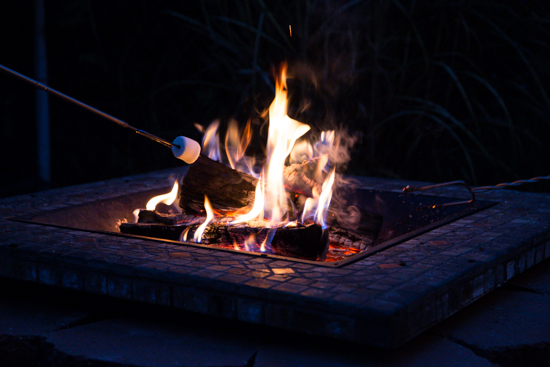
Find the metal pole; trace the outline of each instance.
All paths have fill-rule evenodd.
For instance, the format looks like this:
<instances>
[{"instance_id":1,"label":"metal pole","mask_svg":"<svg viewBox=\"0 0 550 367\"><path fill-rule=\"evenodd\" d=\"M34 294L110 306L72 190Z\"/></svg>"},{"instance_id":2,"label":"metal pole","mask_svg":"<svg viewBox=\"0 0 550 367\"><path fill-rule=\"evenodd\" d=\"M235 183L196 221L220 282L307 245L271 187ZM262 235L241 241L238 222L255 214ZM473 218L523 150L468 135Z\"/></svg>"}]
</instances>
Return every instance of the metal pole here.
<instances>
[{"instance_id":1,"label":"metal pole","mask_svg":"<svg viewBox=\"0 0 550 367\"><path fill-rule=\"evenodd\" d=\"M37 161L38 175L41 180L47 183L51 182L50 136L49 117L49 98L47 93L43 91L37 90L35 97L35 108L37 132ZM47 83L47 71L46 42L44 29L45 23L45 19L44 0L35 0L35 65L35 76L40 82Z\"/></svg>"},{"instance_id":2,"label":"metal pole","mask_svg":"<svg viewBox=\"0 0 550 367\"><path fill-rule=\"evenodd\" d=\"M134 127L125 122L88 105L51 88L19 73L0 64L0 70L5 72L25 82L30 84L39 89L47 92L65 100L114 122L120 126L132 130L138 134L148 138L167 147L174 147L178 149L181 147L154 135Z\"/></svg>"}]
</instances>

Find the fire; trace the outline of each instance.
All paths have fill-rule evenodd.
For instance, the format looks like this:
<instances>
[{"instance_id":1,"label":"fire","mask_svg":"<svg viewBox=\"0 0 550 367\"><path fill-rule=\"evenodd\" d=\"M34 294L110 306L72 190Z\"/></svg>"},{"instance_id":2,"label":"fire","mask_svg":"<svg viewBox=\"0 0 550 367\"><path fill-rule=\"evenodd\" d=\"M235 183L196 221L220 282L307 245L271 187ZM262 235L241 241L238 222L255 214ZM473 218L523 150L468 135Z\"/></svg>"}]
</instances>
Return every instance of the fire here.
<instances>
[{"instance_id":1,"label":"fire","mask_svg":"<svg viewBox=\"0 0 550 367\"><path fill-rule=\"evenodd\" d=\"M210 159L218 161L221 157L220 150L220 146L219 139L217 133L219 126L219 120L215 120L215 121L211 123L204 133L203 140L203 151Z\"/></svg>"},{"instance_id":2,"label":"fire","mask_svg":"<svg viewBox=\"0 0 550 367\"><path fill-rule=\"evenodd\" d=\"M307 219L312 218L317 224L321 225L323 229L327 228L326 217L332 196L332 187L334 183L335 173L334 169L324 182L322 188L321 194L314 190L313 197L307 199L303 211L301 220L304 224L307 220Z\"/></svg>"},{"instance_id":3,"label":"fire","mask_svg":"<svg viewBox=\"0 0 550 367\"><path fill-rule=\"evenodd\" d=\"M269 220L276 223L281 222L286 211L286 191L284 187L283 173L284 163L287 157L291 152L296 140L302 136L310 130L309 126L292 119L287 114L288 100L287 96L286 73L286 65L282 67L280 79L276 82L276 91L275 98L269 108L269 126L267 146L267 158L265 166L265 173L266 187L264 213Z\"/></svg>"},{"instance_id":4,"label":"fire","mask_svg":"<svg viewBox=\"0 0 550 367\"><path fill-rule=\"evenodd\" d=\"M251 121L240 131L237 122L233 120L229 122L224 142L225 155L231 168L243 171L257 178L254 203L250 206L231 213L224 211L228 226L233 226L245 224L252 227L262 228L261 231L267 230L266 236L261 240L252 235L239 243L235 242L229 245L236 250L243 249L247 251L259 248L260 252L272 251L271 243L278 229L285 227L295 227L305 224L315 223L324 229L328 227L326 219L331 200L336 175L331 157L337 149L340 141L333 130L321 132L319 140L315 144L311 144L305 135L311 130L310 126L293 119L288 114L287 66L283 65L276 83L275 96L268 110L269 123L265 163L259 173L255 172L255 160L245 154L252 140ZM314 183L310 190L300 194L308 196L302 208L294 209L294 203L288 199L284 181L285 163L288 157L291 164L301 164L305 162L311 162L314 171L310 180ZM221 161L222 151L218 134L220 122L216 120L206 130L201 125L196 126L204 133L202 152L211 159ZM195 243L202 243L204 231L214 218L214 209L205 195L206 220L197 228L193 236ZM177 198L178 186L177 181L170 193L153 198L147 205L147 209L152 210L160 202L170 204ZM189 234L189 227L182 234L180 240L186 242ZM302 209L301 219L294 220ZM291 203L294 213L288 213ZM215 213L220 215L223 210Z\"/></svg>"},{"instance_id":5,"label":"fire","mask_svg":"<svg viewBox=\"0 0 550 367\"><path fill-rule=\"evenodd\" d=\"M248 213L238 216L235 220L230 222L229 225L233 225L247 222L251 220L256 218L263 219L264 192L263 187L263 180L259 180L256 186L255 193L255 200L252 209Z\"/></svg>"},{"instance_id":6,"label":"fire","mask_svg":"<svg viewBox=\"0 0 550 367\"><path fill-rule=\"evenodd\" d=\"M167 205L171 205L176 199L178 194L178 190L179 188L177 180L174 183L172 190L168 193L163 195L156 196L149 200L146 205L146 209L149 210L154 211L158 203L163 203Z\"/></svg>"},{"instance_id":7,"label":"fire","mask_svg":"<svg viewBox=\"0 0 550 367\"><path fill-rule=\"evenodd\" d=\"M206 195L205 196L205 200L204 204L207 215L205 220L197 229L194 234L194 239L196 243L200 243L202 240L202 236L207 226L212 220L214 217L214 215L212 207Z\"/></svg>"},{"instance_id":8,"label":"fire","mask_svg":"<svg viewBox=\"0 0 550 367\"><path fill-rule=\"evenodd\" d=\"M252 138L252 134L249 120L243 132L239 132L237 124L234 120L230 121L225 138L225 152L230 166L235 169L240 169L259 179L255 192L255 200L253 205L240 213L234 213L235 217L228 225L236 225L249 222L253 220L264 222L264 226L274 228L288 222L287 207L288 201L283 176L285 161L290 156L290 162L298 163L315 158L317 163L314 178L320 188L313 188L312 197L307 198L302 215L302 222L310 220L326 228L326 216L332 195L335 173L326 175L325 171L330 167L329 155L335 146L335 131L324 131L314 146L306 140L297 141L301 138L310 130L310 126L288 117L287 66L283 65L276 83L275 97L268 110L269 121L268 138L266 148L266 160L260 175L254 173L253 166L244 154ZM215 120L204 132L203 150L209 157L220 160L220 152L219 139L216 133L219 127L219 121Z\"/></svg>"}]
</instances>

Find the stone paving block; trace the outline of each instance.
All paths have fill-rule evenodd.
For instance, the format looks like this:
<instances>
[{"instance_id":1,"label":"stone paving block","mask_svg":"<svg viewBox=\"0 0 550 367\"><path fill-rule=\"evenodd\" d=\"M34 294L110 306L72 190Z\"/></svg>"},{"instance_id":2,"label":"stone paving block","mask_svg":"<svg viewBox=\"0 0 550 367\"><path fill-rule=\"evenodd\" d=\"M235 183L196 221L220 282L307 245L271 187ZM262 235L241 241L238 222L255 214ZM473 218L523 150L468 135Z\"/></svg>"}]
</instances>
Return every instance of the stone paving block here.
<instances>
[{"instance_id":1,"label":"stone paving block","mask_svg":"<svg viewBox=\"0 0 550 367\"><path fill-rule=\"evenodd\" d=\"M447 320L431 329L430 332L457 339L468 344L484 348L506 347L540 343L550 343L550 315L547 311L550 303L550 295L537 294L528 292L510 291L503 289L498 289L484 297Z\"/></svg>"},{"instance_id":2,"label":"stone paving block","mask_svg":"<svg viewBox=\"0 0 550 367\"><path fill-rule=\"evenodd\" d=\"M46 292L41 292L41 295L30 294L27 292L28 288L23 284L19 283L6 283L6 280L0 278L0 289L2 289L2 293L0 297L0 335L11 335L44 336L51 332L64 328L88 316L88 312L64 304L54 297L48 298Z\"/></svg>"},{"instance_id":3,"label":"stone paving block","mask_svg":"<svg viewBox=\"0 0 550 367\"><path fill-rule=\"evenodd\" d=\"M255 360L254 367L273 367L277 366L294 367L360 367L437 367L441 366L454 367L474 366L478 367L495 366L483 358L477 356L470 350L448 340L435 336L422 336L397 351L387 352L374 349L363 350L355 348L351 345L335 344L331 345L322 341L316 345L312 342L297 342L293 344L271 343L260 347Z\"/></svg>"},{"instance_id":4,"label":"stone paving block","mask_svg":"<svg viewBox=\"0 0 550 367\"><path fill-rule=\"evenodd\" d=\"M527 290L531 290L537 292L548 295L550 295L550 260L546 260L539 265L527 271L520 276L511 280L509 284L514 286L527 288Z\"/></svg>"},{"instance_id":5,"label":"stone paving block","mask_svg":"<svg viewBox=\"0 0 550 367\"><path fill-rule=\"evenodd\" d=\"M188 367L230 366L246 366L261 342L257 335L235 337L235 333L230 330L219 330L214 334L208 329L196 325L186 326L157 322L119 318L89 324L55 332L50 334L47 340L52 343L57 350L75 356L80 356L95 360L147 367L183 366Z\"/></svg>"}]
</instances>

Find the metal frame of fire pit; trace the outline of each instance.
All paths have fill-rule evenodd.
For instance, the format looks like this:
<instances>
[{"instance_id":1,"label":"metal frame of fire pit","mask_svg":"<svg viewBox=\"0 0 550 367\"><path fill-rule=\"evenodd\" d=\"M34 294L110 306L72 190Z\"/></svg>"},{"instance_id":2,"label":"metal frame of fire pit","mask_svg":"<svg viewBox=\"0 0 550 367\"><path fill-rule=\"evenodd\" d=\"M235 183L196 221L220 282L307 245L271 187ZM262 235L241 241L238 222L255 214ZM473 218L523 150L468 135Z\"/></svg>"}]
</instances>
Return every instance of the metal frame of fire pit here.
<instances>
[{"instance_id":1,"label":"metal frame of fire pit","mask_svg":"<svg viewBox=\"0 0 550 367\"><path fill-rule=\"evenodd\" d=\"M441 219L380 243L375 246L341 260L331 262L317 261L295 258L291 258L275 254L252 252L218 247L187 241L177 241L161 238L129 234L125 234L115 230L102 230L104 223L97 224L82 217L78 223L73 220L75 213L89 213L90 217L95 215L98 207L106 211L110 211L116 208L120 211L122 206L126 206L124 214L115 213L108 219L102 217L102 221L110 220L114 225L117 215L123 215L125 220L131 220L131 212L138 207L139 200L134 199L135 193L115 198L108 199L88 204L83 204L67 208L56 209L40 215L28 215L11 218L11 220L27 223L41 224L60 228L75 229L124 237L137 238L170 243L183 246L194 246L199 248L224 251L262 257L306 263L319 266L334 267L343 267L396 245L407 240L459 219L473 214L496 204L492 202L478 200L475 204L463 204L464 210L447 215L442 215ZM142 192L139 196L143 203L160 192L168 192L172 188L168 187ZM427 195L416 195L412 196L426 200L431 198ZM448 202L453 202L454 198L443 198Z\"/></svg>"},{"instance_id":2,"label":"metal frame of fire pit","mask_svg":"<svg viewBox=\"0 0 550 367\"><path fill-rule=\"evenodd\" d=\"M184 170L167 170L136 176L53 190L0 200L0 276L153 304L261 325L388 348L397 347L538 263L550 257L550 195L522 193L503 190L488 193L482 198L497 202L494 206L426 232L343 267L329 267L313 264L202 248L197 246L182 246L170 243L13 221L13 217L34 216L51 211L166 187L168 175ZM362 188L398 192L410 182L370 178L357 178ZM462 198L464 194L452 187L434 190L435 195Z\"/></svg>"}]
</instances>

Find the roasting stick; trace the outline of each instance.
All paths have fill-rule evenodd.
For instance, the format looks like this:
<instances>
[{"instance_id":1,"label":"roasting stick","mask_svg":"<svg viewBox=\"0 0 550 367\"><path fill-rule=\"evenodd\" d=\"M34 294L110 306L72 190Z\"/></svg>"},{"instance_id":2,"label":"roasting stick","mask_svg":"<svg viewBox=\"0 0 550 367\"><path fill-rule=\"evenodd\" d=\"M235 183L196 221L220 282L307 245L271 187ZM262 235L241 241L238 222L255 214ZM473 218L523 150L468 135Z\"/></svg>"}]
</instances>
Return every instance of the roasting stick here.
<instances>
[{"instance_id":1,"label":"roasting stick","mask_svg":"<svg viewBox=\"0 0 550 367\"><path fill-rule=\"evenodd\" d=\"M145 131L136 128L123 121L64 94L41 83L4 66L0 64L0 70L1 70L39 89L47 92L74 104L103 117L115 123L120 126L134 131L138 134L163 145L171 149L175 157L184 161L189 164L194 163L198 157L201 149L199 144L195 141L184 136L178 136L172 143Z\"/></svg>"}]
</instances>

